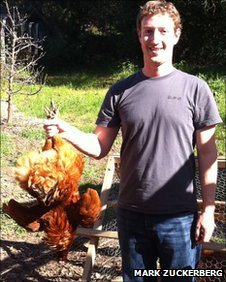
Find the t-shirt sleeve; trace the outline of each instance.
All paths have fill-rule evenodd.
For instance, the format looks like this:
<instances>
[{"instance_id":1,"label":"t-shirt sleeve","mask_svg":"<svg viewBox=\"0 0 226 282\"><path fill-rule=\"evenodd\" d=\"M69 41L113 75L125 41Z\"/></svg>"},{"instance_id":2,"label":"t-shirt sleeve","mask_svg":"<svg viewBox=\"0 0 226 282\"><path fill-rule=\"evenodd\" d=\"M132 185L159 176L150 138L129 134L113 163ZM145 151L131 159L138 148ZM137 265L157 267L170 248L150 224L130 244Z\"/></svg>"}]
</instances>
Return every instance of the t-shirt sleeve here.
<instances>
[{"instance_id":1,"label":"t-shirt sleeve","mask_svg":"<svg viewBox=\"0 0 226 282\"><path fill-rule=\"evenodd\" d=\"M96 124L105 127L120 127L120 118L117 109L117 95L114 95L114 91L112 86L108 91L105 97L97 117Z\"/></svg>"},{"instance_id":2,"label":"t-shirt sleeve","mask_svg":"<svg viewBox=\"0 0 226 282\"><path fill-rule=\"evenodd\" d=\"M207 83L203 81L200 82L202 82L200 86L197 90L196 97L195 105L194 120L194 125L196 130L199 129L203 128L207 126L214 125L222 122L213 94L210 89Z\"/></svg>"}]
</instances>

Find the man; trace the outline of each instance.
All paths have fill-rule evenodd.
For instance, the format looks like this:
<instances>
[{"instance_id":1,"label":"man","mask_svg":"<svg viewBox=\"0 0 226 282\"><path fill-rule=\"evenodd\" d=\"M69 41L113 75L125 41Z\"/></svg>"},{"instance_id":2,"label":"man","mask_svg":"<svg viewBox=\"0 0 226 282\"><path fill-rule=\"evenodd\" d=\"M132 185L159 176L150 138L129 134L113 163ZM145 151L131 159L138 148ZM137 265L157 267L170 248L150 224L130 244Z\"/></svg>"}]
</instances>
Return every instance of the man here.
<instances>
[{"instance_id":1,"label":"man","mask_svg":"<svg viewBox=\"0 0 226 282\"><path fill-rule=\"evenodd\" d=\"M99 113L94 133L88 134L80 131L61 120L49 120L45 122L47 136L52 136L58 132L82 152L97 159L104 157L108 154L120 128L122 132L120 187L118 202L118 227L119 239L122 256L122 268L124 281L156 281L155 278L150 278L133 277L133 269L156 269L156 262L159 257L162 269L195 269L200 256L200 243L209 241L214 229L214 205L217 169L217 154L214 133L216 124L221 122L213 96L207 84L198 78L175 69L172 62L173 50L180 37L181 31L181 24L180 15L172 3L164 1L149 1L140 9L137 20L137 31L143 54L144 66L140 71L112 86L107 93ZM197 219L196 189L194 185L194 148L195 144L197 148L203 201L202 214ZM163 281L195 281L191 277L165 277Z\"/></svg>"}]
</instances>

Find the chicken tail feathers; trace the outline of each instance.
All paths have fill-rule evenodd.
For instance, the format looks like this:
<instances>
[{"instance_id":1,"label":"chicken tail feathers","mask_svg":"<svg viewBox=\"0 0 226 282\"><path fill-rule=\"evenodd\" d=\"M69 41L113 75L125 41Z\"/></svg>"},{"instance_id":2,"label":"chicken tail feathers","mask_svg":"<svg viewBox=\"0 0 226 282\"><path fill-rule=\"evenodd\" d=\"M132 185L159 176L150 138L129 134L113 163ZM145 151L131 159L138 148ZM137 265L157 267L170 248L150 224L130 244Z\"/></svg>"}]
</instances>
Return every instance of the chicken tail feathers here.
<instances>
[{"instance_id":1,"label":"chicken tail feathers","mask_svg":"<svg viewBox=\"0 0 226 282\"><path fill-rule=\"evenodd\" d=\"M8 204L3 203L3 212L10 216L18 225L24 228L28 231L34 232L41 231L41 226L39 220L41 216L47 212L47 208L45 207L39 206L37 205L32 207L28 207L24 206L16 201L12 199L11 199Z\"/></svg>"},{"instance_id":2,"label":"chicken tail feathers","mask_svg":"<svg viewBox=\"0 0 226 282\"><path fill-rule=\"evenodd\" d=\"M94 222L99 218L101 209L101 202L98 194L96 190L89 188L88 188L87 192L83 193L79 201L75 204L76 206L75 210L77 214L76 216L78 219L77 218L78 223L82 225L84 227L91 227Z\"/></svg>"}]
</instances>

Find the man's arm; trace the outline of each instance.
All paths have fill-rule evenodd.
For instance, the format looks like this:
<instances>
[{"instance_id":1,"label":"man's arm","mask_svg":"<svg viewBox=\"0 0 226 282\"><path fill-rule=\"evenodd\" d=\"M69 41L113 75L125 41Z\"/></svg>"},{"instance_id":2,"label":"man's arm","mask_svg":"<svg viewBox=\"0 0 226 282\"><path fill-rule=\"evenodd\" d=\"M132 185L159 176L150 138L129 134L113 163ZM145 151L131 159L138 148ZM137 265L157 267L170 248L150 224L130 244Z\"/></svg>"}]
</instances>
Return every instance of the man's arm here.
<instances>
[{"instance_id":1,"label":"man's arm","mask_svg":"<svg viewBox=\"0 0 226 282\"><path fill-rule=\"evenodd\" d=\"M113 143L117 135L119 128L117 127L105 127L97 126L93 133L85 133L81 131L75 127L60 119L49 119L44 122L44 126L46 133L47 137L51 137L59 133L63 138L67 140L80 151L83 153L96 159L100 159L107 155L110 150Z\"/></svg>"},{"instance_id":2,"label":"man's arm","mask_svg":"<svg viewBox=\"0 0 226 282\"><path fill-rule=\"evenodd\" d=\"M203 205L202 210L197 223L196 234L196 240L200 243L209 241L211 237L214 230L215 224L214 218L215 204L215 197L217 177L217 153L215 141L215 126L209 126L197 131L196 135L196 139L198 155L200 181L202 194Z\"/></svg>"}]
</instances>

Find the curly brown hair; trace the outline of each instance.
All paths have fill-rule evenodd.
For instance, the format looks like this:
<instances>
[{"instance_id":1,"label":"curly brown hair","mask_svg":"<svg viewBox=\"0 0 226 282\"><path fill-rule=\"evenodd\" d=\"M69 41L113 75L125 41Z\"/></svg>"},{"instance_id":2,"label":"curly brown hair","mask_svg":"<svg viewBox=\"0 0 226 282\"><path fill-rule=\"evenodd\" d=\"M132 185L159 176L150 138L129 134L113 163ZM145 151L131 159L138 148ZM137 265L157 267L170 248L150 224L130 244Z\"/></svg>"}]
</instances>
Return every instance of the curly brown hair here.
<instances>
[{"instance_id":1,"label":"curly brown hair","mask_svg":"<svg viewBox=\"0 0 226 282\"><path fill-rule=\"evenodd\" d=\"M137 16L137 29L140 30L141 26L141 22L144 17L147 16L160 14L165 15L163 14L168 14L170 18L172 18L175 27L175 31L179 29L180 30L182 29L181 18L179 13L173 3L165 1L166 0L160 0L156 1L148 1L147 3L140 7L140 10Z\"/></svg>"}]
</instances>

